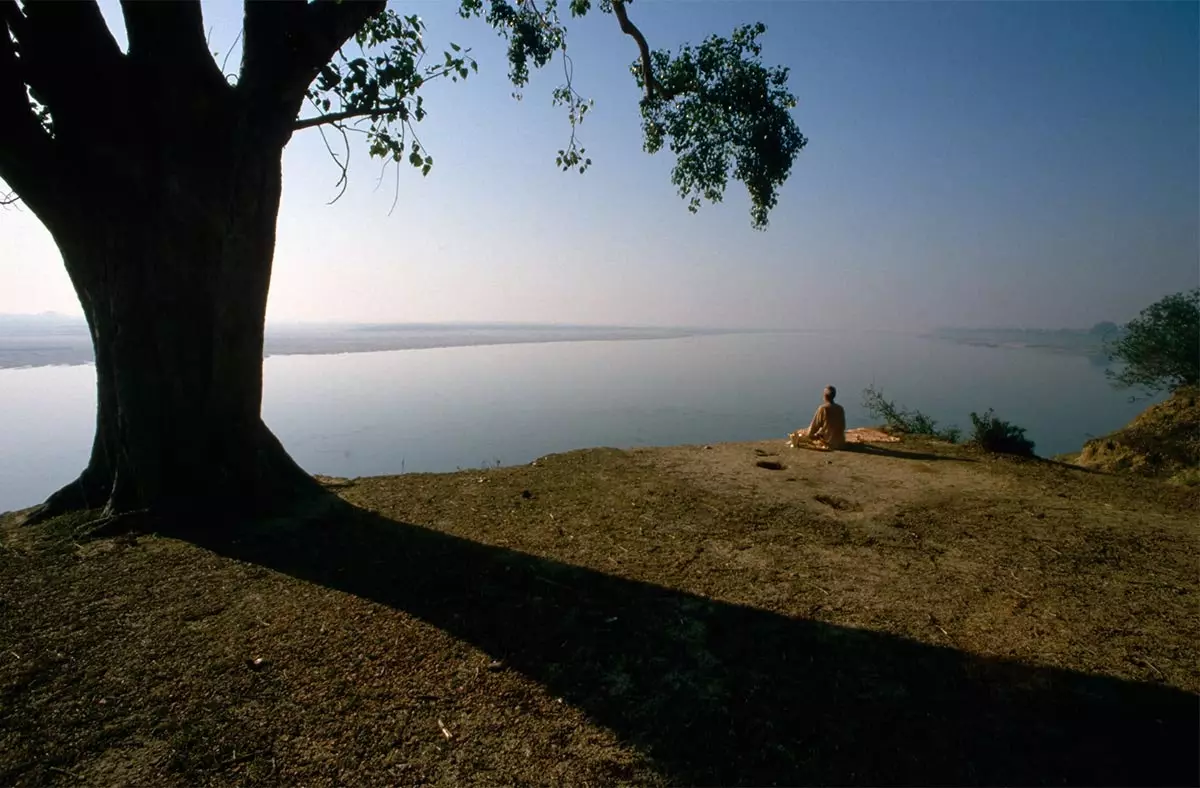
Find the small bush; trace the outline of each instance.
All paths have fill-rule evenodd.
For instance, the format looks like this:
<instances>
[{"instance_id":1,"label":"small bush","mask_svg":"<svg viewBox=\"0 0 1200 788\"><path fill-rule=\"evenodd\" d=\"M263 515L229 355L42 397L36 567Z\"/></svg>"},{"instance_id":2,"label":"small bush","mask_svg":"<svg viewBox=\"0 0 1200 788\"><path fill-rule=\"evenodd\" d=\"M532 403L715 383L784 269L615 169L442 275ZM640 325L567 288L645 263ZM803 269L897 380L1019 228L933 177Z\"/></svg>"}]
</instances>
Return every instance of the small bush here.
<instances>
[{"instance_id":1,"label":"small bush","mask_svg":"<svg viewBox=\"0 0 1200 788\"><path fill-rule=\"evenodd\" d=\"M971 444L989 452L1009 454L1028 457L1034 456L1034 443L1025 437L1025 429L997 418L993 410L989 408L982 416L972 411L970 417L974 428Z\"/></svg>"},{"instance_id":2,"label":"small bush","mask_svg":"<svg viewBox=\"0 0 1200 788\"><path fill-rule=\"evenodd\" d=\"M886 399L881 391L872 386L863 390L863 407L875 417L883 420L886 431L893 433L926 436L956 444L961 436L961 430L955 426L938 430L937 421L917 410L909 410Z\"/></svg>"}]
</instances>

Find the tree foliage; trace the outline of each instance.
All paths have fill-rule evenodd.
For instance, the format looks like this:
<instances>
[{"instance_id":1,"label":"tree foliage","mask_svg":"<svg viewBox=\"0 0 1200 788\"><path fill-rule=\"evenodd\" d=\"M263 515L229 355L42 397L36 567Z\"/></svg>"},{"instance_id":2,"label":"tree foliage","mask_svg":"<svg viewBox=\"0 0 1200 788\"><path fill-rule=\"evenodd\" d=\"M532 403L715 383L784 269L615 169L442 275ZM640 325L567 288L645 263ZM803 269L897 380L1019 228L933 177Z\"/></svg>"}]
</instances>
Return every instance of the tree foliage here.
<instances>
[{"instance_id":1,"label":"tree foliage","mask_svg":"<svg viewBox=\"0 0 1200 788\"><path fill-rule=\"evenodd\" d=\"M694 213L703 201L720 202L730 177L745 183L751 202L751 222L763 229L795 159L807 142L796 126L791 113L797 102L787 87L788 69L763 66L759 39L767 30L761 23L739 27L728 38L713 35L697 46L683 45L675 56L666 50L652 51L628 14L629 0L606 0L597 4L600 13L616 15L621 30L638 42L639 56L630 69L643 95L641 106L646 151L653 154L666 147L677 156L671 179ZM452 43L440 58L428 62L421 18L386 9L369 20L354 36L359 55L349 59L343 52L323 66L307 97L319 114L299 120L297 128L325 125L365 132L371 156L409 163L427 175L434 163L416 135L413 124L427 115L418 89L433 79L463 80L479 68L469 50ZM508 76L518 92L528 84L532 69L544 67L557 55L563 62L563 82L552 91L553 102L566 108L571 132L568 144L557 152L556 163L564 170L585 171L592 164L576 133L594 104L575 91L567 34L556 0L460 0L459 15L483 20L508 41ZM568 13L579 18L594 10L589 0L571 0Z\"/></svg>"},{"instance_id":2,"label":"tree foliage","mask_svg":"<svg viewBox=\"0 0 1200 788\"><path fill-rule=\"evenodd\" d=\"M365 134L369 155L392 162L407 162L427 175L434 164L414 128L428 114L420 89L435 79L463 80L479 69L469 50L452 43L437 57L427 50L424 22L415 14L402 15L378 0L362 2L276 0L246 5L242 69L228 78L246 99L283 109L289 131L328 127L342 133L346 151L332 155L342 168L344 187L350 132ZM620 30L635 40L639 54L630 69L640 90L645 150L653 154L667 147L677 157L671 178L693 213L703 201L720 202L731 175L748 188L753 226L763 229L796 157L807 143L791 116L797 101L787 88L788 69L762 65L760 37L767 31L763 24L742 25L727 37L713 35L697 46L684 45L675 53L652 49L629 15L629 0L569 0L569 14L575 18L594 13L616 16ZM69 76L48 59L55 45L72 45L95 76L119 83L124 75L98 11L73 8L93 4L0 0L0 20L8 33L0 43L0 69L9 71L7 114L25 123L31 118L52 138L58 122L84 108L93 120L104 102L70 98ZM566 107L571 138L555 159L563 170L585 171L591 163L576 133L593 104L575 91L566 29L555 0L459 0L459 15L484 21L507 40L508 76L520 95L534 69L545 67L557 56L563 64L563 82L552 92L553 103ZM140 3L122 4L133 52L145 48L149 57L182 60L180 53L194 43L183 28L200 26L199 0L175 0L173 9L139 9ZM212 63L188 65L190 79L203 71L208 78L226 79L222 69ZM312 110L296 118L292 94ZM162 69L160 88L167 88L171 69ZM188 90L195 86L175 82L177 89Z\"/></svg>"},{"instance_id":3,"label":"tree foliage","mask_svg":"<svg viewBox=\"0 0 1200 788\"><path fill-rule=\"evenodd\" d=\"M1194 386L1200 383L1200 287L1189 291L1169 295L1143 310L1140 315L1125 326L1121 336L1108 347L1109 359L1121 363L1119 370L1109 370L1109 377L1118 388L1138 387L1148 392L1173 391L1185 386Z\"/></svg>"},{"instance_id":4,"label":"tree foliage","mask_svg":"<svg viewBox=\"0 0 1200 788\"><path fill-rule=\"evenodd\" d=\"M782 67L766 68L760 63L761 47L757 39L767 29L761 23L739 27L728 40L713 35L697 47L683 46L675 57L662 50L653 53L653 68L660 86L642 106L646 151L656 154L666 143L678 157L672 178L682 197L689 199L689 210L696 212L702 201L720 202L730 173L746 184L751 200L754 226L765 227L769 212L777 204L777 191L789 175L794 158L807 141L795 126L790 113L796 101L787 88L788 69ZM640 67L632 68L640 86L646 87Z\"/></svg>"}]
</instances>

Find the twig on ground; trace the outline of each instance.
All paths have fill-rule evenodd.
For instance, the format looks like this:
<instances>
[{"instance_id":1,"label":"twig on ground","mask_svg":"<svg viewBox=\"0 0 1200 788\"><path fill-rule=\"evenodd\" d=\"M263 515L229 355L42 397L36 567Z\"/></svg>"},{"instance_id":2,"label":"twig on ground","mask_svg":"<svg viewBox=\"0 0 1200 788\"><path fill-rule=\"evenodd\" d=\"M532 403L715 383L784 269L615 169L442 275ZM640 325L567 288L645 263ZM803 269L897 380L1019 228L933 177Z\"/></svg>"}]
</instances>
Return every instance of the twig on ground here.
<instances>
[{"instance_id":1,"label":"twig on ground","mask_svg":"<svg viewBox=\"0 0 1200 788\"><path fill-rule=\"evenodd\" d=\"M950 637L949 633L940 625L940 623L934 614L928 612L928 617L930 624L940 631L942 634L948 638Z\"/></svg>"},{"instance_id":2,"label":"twig on ground","mask_svg":"<svg viewBox=\"0 0 1200 788\"><path fill-rule=\"evenodd\" d=\"M232 758L219 764L223 767L227 767L249 760L254 757L254 753L246 754L239 757L234 749Z\"/></svg>"},{"instance_id":3,"label":"twig on ground","mask_svg":"<svg viewBox=\"0 0 1200 788\"><path fill-rule=\"evenodd\" d=\"M554 586L568 590L574 590L569 586L544 577L540 575L536 575L535 578L540 581Z\"/></svg>"},{"instance_id":4,"label":"twig on ground","mask_svg":"<svg viewBox=\"0 0 1200 788\"><path fill-rule=\"evenodd\" d=\"M1161 679L1165 679L1164 674L1152 663L1144 657L1140 657L1141 661L1147 666L1151 668L1159 677Z\"/></svg>"}]
</instances>

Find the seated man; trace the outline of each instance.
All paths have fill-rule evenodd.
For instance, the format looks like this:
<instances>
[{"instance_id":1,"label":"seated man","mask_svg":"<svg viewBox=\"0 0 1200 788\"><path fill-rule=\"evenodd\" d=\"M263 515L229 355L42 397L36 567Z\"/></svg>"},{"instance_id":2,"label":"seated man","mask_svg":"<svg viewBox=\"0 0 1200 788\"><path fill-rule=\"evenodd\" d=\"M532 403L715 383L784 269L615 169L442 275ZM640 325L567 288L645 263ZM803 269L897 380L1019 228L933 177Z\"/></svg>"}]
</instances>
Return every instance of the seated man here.
<instances>
[{"instance_id":1,"label":"seated man","mask_svg":"<svg viewBox=\"0 0 1200 788\"><path fill-rule=\"evenodd\" d=\"M846 426L844 409L834 402L837 389L833 386L827 386L823 393L824 402L818 408L808 429L793 435L793 445L797 445L798 439L803 438L823 448L840 449L845 445L845 434Z\"/></svg>"}]
</instances>

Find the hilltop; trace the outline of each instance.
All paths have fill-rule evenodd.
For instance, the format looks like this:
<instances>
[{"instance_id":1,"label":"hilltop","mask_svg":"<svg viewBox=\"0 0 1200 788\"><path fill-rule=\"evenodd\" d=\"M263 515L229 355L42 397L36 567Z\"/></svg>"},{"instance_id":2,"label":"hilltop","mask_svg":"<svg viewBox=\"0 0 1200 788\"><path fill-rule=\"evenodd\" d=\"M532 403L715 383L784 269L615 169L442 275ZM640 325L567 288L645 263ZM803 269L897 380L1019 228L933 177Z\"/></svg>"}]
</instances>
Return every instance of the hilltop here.
<instances>
[{"instance_id":1,"label":"hilltop","mask_svg":"<svg viewBox=\"0 0 1200 788\"><path fill-rule=\"evenodd\" d=\"M1066 458L1084 467L1115 473L1130 473L1146 477L1166 479L1181 484L1200 485L1200 387L1183 387L1165 401L1151 406L1123 428L1105 436L1088 441L1078 456Z\"/></svg>"},{"instance_id":2,"label":"hilltop","mask_svg":"<svg viewBox=\"0 0 1200 788\"><path fill-rule=\"evenodd\" d=\"M79 541L69 520L25 528L6 518L0 532L0 784L308 785L1019 784L1195 784L1198 778L1196 536L1200 490L1135 477L1109 476L1049 461L996 458L946 444L910 440L833 453L786 448L782 439L759 443L573 452L510 468L325 481L348 505L304 523L283 523L239 535L129 536Z\"/></svg>"}]
</instances>

